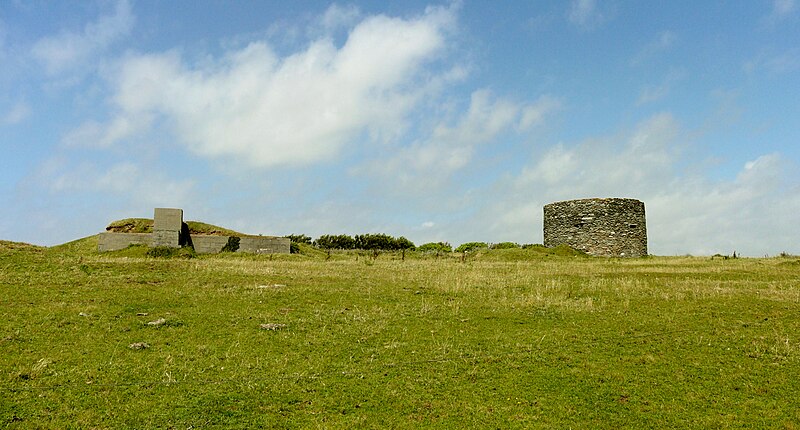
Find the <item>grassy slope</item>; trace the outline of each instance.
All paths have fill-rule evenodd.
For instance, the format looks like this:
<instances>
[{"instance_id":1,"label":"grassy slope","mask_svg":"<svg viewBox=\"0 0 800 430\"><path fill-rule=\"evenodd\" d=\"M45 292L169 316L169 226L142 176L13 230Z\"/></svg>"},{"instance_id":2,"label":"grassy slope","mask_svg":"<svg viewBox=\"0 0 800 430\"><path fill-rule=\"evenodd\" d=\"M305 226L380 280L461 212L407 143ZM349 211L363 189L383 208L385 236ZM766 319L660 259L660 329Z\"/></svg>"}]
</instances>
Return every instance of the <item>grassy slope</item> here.
<instances>
[{"instance_id":1,"label":"grassy slope","mask_svg":"<svg viewBox=\"0 0 800 430\"><path fill-rule=\"evenodd\" d=\"M800 349L800 259L746 259L654 258L623 260L567 257L516 250L491 251L466 258L382 255L376 260L352 253L334 253L328 262L324 253L278 257L225 255L189 259L147 259L137 249L97 255L89 238L44 251L34 248L0 250L0 423L11 428L116 427L155 428L220 427L435 428L545 428L794 427L800 420ZM287 324L281 331L260 330L263 323ZM149 349L130 350L133 342L148 342ZM167 323L156 327L146 324L160 317Z\"/></svg>"},{"instance_id":2,"label":"grassy slope","mask_svg":"<svg viewBox=\"0 0 800 430\"><path fill-rule=\"evenodd\" d=\"M105 230L118 232L139 233L151 233L153 228L153 220L144 218L129 218L111 222ZM190 234L202 234L232 236L246 236L245 234L221 227L197 221L186 221Z\"/></svg>"}]
</instances>

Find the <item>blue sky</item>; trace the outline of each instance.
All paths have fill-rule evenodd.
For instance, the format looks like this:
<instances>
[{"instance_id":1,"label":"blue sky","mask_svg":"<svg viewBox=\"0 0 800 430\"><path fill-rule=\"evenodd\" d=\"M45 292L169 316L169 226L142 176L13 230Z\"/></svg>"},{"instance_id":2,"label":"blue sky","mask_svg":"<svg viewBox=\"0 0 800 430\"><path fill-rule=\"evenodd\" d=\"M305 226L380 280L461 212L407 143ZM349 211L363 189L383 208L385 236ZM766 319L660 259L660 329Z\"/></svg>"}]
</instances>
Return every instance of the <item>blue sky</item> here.
<instances>
[{"instance_id":1,"label":"blue sky","mask_svg":"<svg viewBox=\"0 0 800 430\"><path fill-rule=\"evenodd\" d=\"M542 205L554 201L592 197L631 197L646 202L650 253L662 255L730 253L758 256L800 252L800 10L798 0L641 2L610 0L475 2L270 2L136 1L25 2L8 0L0 5L0 239L51 245L94 234L116 218L152 216L153 207L182 207L186 219L210 222L249 233L310 235L377 232L406 236L414 242L447 241L455 245L468 241L542 243Z\"/></svg>"}]
</instances>

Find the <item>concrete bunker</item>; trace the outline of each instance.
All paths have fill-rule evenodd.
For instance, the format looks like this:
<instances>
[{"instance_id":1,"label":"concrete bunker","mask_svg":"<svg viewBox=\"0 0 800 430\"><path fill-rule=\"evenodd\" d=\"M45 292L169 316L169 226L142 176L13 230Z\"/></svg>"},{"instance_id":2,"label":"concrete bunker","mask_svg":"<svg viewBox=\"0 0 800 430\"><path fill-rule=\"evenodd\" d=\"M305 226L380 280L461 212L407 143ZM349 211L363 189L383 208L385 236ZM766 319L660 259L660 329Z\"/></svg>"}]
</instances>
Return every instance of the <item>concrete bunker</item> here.
<instances>
[{"instance_id":1,"label":"concrete bunker","mask_svg":"<svg viewBox=\"0 0 800 430\"><path fill-rule=\"evenodd\" d=\"M622 198L592 198L557 202L545 205L543 227L545 247L553 247L564 244L595 256L622 257L637 257L647 255L647 235L644 203L636 199Z\"/></svg>"},{"instance_id":2,"label":"concrete bunker","mask_svg":"<svg viewBox=\"0 0 800 430\"><path fill-rule=\"evenodd\" d=\"M218 235L190 234L188 226L183 221L183 210L172 208L155 208L154 213L152 233L132 233L104 232L99 234L98 241L98 251L102 252L123 249L134 244L146 245L152 247L159 247L178 248L184 246L192 246L197 253L219 253L231 243L236 243L235 252L254 253L259 254L290 253L290 239L284 237L253 235L230 236Z\"/></svg>"}]
</instances>

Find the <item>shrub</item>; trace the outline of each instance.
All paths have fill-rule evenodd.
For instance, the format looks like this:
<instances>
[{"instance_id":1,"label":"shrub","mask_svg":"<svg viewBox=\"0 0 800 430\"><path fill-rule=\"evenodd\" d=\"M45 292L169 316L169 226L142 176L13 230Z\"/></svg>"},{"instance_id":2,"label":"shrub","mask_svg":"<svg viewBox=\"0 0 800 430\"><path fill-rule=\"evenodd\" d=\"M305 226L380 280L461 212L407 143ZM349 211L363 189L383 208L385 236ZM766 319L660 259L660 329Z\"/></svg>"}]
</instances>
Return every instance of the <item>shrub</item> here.
<instances>
[{"instance_id":1,"label":"shrub","mask_svg":"<svg viewBox=\"0 0 800 430\"><path fill-rule=\"evenodd\" d=\"M520 245L516 243L512 242L502 242L500 243L492 244L489 249L515 249L520 248Z\"/></svg>"},{"instance_id":2,"label":"shrub","mask_svg":"<svg viewBox=\"0 0 800 430\"><path fill-rule=\"evenodd\" d=\"M395 249L404 250L413 250L416 248L413 242L412 242L408 239L402 236L397 238L394 241L394 247Z\"/></svg>"},{"instance_id":3,"label":"shrub","mask_svg":"<svg viewBox=\"0 0 800 430\"><path fill-rule=\"evenodd\" d=\"M304 234L291 234L283 237L289 238L293 243L301 243L311 245L312 241L311 237L308 236Z\"/></svg>"},{"instance_id":4,"label":"shrub","mask_svg":"<svg viewBox=\"0 0 800 430\"><path fill-rule=\"evenodd\" d=\"M355 236L355 246L357 249L368 250L391 250L395 249L395 239L389 235L383 234L363 234Z\"/></svg>"},{"instance_id":5,"label":"shrub","mask_svg":"<svg viewBox=\"0 0 800 430\"><path fill-rule=\"evenodd\" d=\"M452 252L452 248L450 244L446 242L431 242L419 246L416 249L421 252L437 252L435 253L444 252Z\"/></svg>"},{"instance_id":6,"label":"shrub","mask_svg":"<svg viewBox=\"0 0 800 430\"><path fill-rule=\"evenodd\" d=\"M230 236L226 244L221 250L221 252L235 252L239 249L240 243L240 238L236 236Z\"/></svg>"},{"instance_id":7,"label":"shrub","mask_svg":"<svg viewBox=\"0 0 800 430\"><path fill-rule=\"evenodd\" d=\"M320 248L327 249L342 249L347 250L356 248L356 241L352 236L341 234L339 235L321 235L314 243L314 245Z\"/></svg>"},{"instance_id":8,"label":"shrub","mask_svg":"<svg viewBox=\"0 0 800 430\"><path fill-rule=\"evenodd\" d=\"M479 249L484 249L489 247L485 242L469 242L461 245L455 249L455 252L470 252Z\"/></svg>"}]
</instances>

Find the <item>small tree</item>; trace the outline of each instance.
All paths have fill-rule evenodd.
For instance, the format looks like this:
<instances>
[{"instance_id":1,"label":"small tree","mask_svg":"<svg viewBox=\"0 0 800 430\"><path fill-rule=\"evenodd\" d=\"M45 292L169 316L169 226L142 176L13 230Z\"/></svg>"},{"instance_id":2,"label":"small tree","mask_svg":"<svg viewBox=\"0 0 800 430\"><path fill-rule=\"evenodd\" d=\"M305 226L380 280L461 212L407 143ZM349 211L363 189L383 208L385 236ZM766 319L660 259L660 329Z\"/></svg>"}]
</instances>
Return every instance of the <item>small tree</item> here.
<instances>
[{"instance_id":1,"label":"small tree","mask_svg":"<svg viewBox=\"0 0 800 430\"><path fill-rule=\"evenodd\" d=\"M395 249L400 249L402 252L402 260L404 261L405 257L405 253L407 249L413 250L415 247L414 243L402 236L395 239Z\"/></svg>"},{"instance_id":2,"label":"small tree","mask_svg":"<svg viewBox=\"0 0 800 430\"><path fill-rule=\"evenodd\" d=\"M301 244L299 243L311 245L312 243L312 238L304 234L291 234L291 235L284 236L292 241L291 242Z\"/></svg>"}]
</instances>

